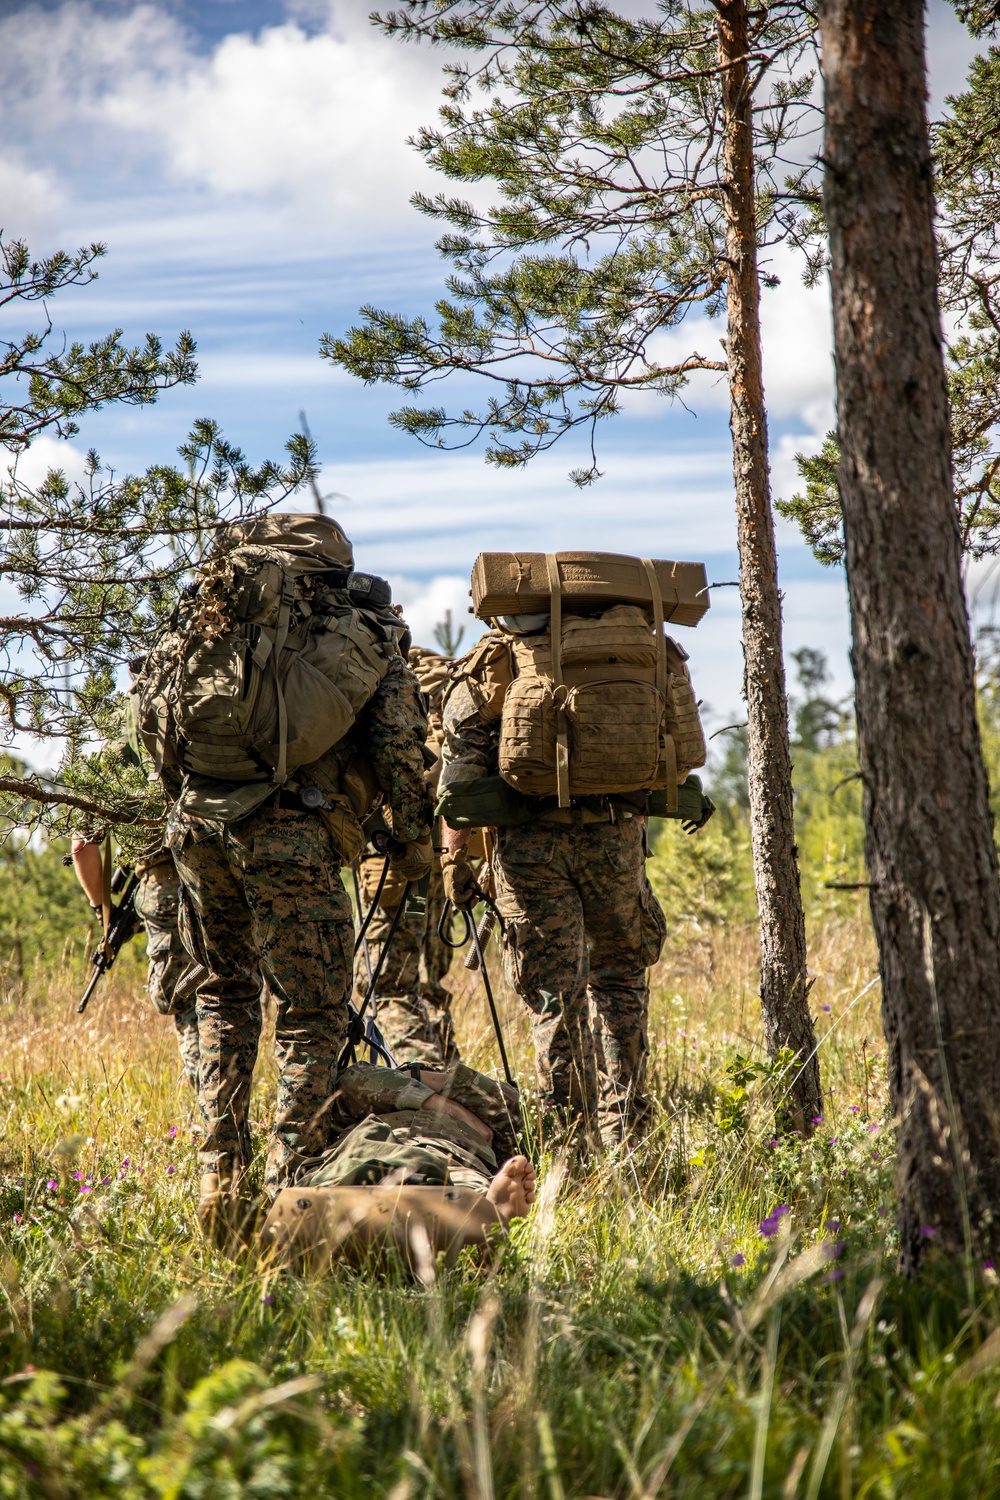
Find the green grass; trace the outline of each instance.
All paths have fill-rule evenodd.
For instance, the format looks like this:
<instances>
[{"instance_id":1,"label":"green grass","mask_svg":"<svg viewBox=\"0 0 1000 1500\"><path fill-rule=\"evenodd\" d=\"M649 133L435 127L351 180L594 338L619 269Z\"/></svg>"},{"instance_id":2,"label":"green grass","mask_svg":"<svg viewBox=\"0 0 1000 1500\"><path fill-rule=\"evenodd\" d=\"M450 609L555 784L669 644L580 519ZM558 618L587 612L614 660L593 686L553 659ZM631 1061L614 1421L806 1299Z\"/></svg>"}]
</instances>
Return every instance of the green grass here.
<instances>
[{"instance_id":1,"label":"green grass","mask_svg":"<svg viewBox=\"0 0 1000 1500\"><path fill-rule=\"evenodd\" d=\"M876 993L871 935L849 904L813 920L811 945L828 1110L814 1141L773 1143L771 1102L781 1083L763 1070L740 1093L733 1058L758 1059L753 930L695 913L676 918L671 945L653 983L655 1129L639 1151L597 1171L543 1156L541 1202L490 1266L467 1256L427 1288L394 1271L361 1276L345 1269L314 1282L230 1263L200 1241L195 1224L194 1116L168 1025L150 1011L131 971L116 975L85 1018L75 1018L70 975L57 975L0 1017L0 1497L72 1497L465 1497L988 1496L1000 1493L1000 1413L996 1403L1000 1313L994 1272L980 1269L971 1306L962 1274L933 1260L917 1285L894 1275L893 1161ZM472 1062L495 1064L484 1005L467 984L458 998L459 1032ZM518 1002L500 986L521 1077L530 1077L530 1046ZM266 1120L274 1081L264 1068L254 1108ZM665 850L653 873L669 885Z\"/></svg>"}]
</instances>

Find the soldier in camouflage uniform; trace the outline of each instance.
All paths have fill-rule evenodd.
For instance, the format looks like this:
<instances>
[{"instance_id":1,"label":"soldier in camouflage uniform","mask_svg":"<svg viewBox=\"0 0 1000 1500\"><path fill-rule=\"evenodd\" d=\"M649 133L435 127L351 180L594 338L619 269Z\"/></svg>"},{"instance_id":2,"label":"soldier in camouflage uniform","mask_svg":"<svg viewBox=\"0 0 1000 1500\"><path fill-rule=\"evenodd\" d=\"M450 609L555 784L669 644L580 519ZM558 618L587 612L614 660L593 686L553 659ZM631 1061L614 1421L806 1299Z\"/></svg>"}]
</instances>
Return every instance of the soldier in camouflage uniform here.
<instances>
[{"instance_id":1,"label":"soldier in camouflage uniform","mask_svg":"<svg viewBox=\"0 0 1000 1500\"><path fill-rule=\"evenodd\" d=\"M440 863L436 857L428 882L425 910L414 919L405 910L380 973L375 1002L380 1030L399 1065L418 1064L432 1069L458 1060L451 1014L451 993L442 983L450 968L452 952L437 935L444 902ZM429 713L425 779L433 793L440 775L441 709L451 660L425 648L410 646L406 660L417 677ZM359 1007L367 992L406 885L391 871L383 884L379 904L369 923L365 943L357 948L354 965L354 998ZM371 852L358 862L359 885L365 912L375 898L384 866L384 857Z\"/></svg>"},{"instance_id":2,"label":"soldier in camouflage uniform","mask_svg":"<svg viewBox=\"0 0 1000 1500\"><path fill-rule=\"evenodd\" d=\"M506 977L531 1010L539 1093L544 1105L565 1122L596 1130L607 1147L636 1136L649 1109L644 1089L647 1056L648 970L658 959L665 935L665 920L645 875L645 823L628 798L587 798L539 812L534 822L497 829L493 865L503 930ZM504 645L500 632L491 632L461 663L445 703L442 786L497 775L503 691L489 680L490 652ZM477 894L464 853L469 834L446 828L443 862L446 892L457 905L469 905Z\"/></svg>"},{"instance_id":3,"label":"soldier in camouflage uniform","mask_svg":"<svg viewBox=\"0 0 1000 1500\"><path fill-rule=\"evenodd\" d=\"M405 878L415 878L430 866L431 805L424 779L421 753L427 725L416 681L393 645L405 628L395 613L380 619L389 669L348 735L316 762L297 771L279 792L266 782L230 783L190 774L168 820L167 840L185 888L181 919L185 943L210 973L198 990L201 1079L200 1101L207 1128L201 1149L204 1218L233 1193L250 1153L248 1118L250 1087L261 1027L257 997L262 973L276 1006L277 1104L265 1182L271 1192L288 1180L303 1159L321 1154L328 1140L327 1104L346 1037L354 945L352 908L340 874L343 858L327 814L304 804L299 791L317 787L335 798L358 758L364 760L390 811L394 835L407 845L396 866ZM322 614L326 595L318 585L312 608ZM330 586L331 607L345 596Z\"/></svg>"},{"instance_id":4,"label":"soldier in camouflage uniform","mask_svg":"<svg viewBox=\"0 0 1000 1500\"><path fill-rule=\"evenodd\" d=\"M459 1064L441 1073L413 1068L410 1075L383 1067L353 1066L340 1073L329 1116L337 1137L318 1161L303 1163L293 1190L278 1196L259 1237L263 1248L319 1266L331 1257L357 1260L376 1247L395 1240L405 1254L410 1246L414 1218L424 1223L433 1247L457 1252L463 1244L486 1242L498 1226L528 1213L534 1199L536 1173L526 1157L517 1154L516 1137L520 1113L516 1090ZM444 1209L444 1240L433 1245L435 1221Z\"/></svg>"}]
</instances>

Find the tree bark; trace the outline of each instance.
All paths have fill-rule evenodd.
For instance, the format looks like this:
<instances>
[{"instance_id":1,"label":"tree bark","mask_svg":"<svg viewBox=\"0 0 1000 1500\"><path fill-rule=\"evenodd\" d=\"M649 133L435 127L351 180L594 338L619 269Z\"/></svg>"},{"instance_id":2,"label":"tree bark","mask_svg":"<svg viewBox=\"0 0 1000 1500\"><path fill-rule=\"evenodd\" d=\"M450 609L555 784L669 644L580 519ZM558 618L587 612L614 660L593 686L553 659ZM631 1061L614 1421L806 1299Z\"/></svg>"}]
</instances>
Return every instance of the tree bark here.
<instances>
[{"instance_id":1,"label":"tree bark","mask_svg":"<svg viewBox=\"0 0 1000 1500\"><path fill-rule=\"evenodd\" d=\"M748 732L748 772L753 860L761 938L761 998L766 1045L772 1058L783 1048L791 1048L799 1062L790 1075L784 1115L806 1135L823 1109L813 1024L808 1005L805 928L794 834L792 776L775 541L770 492L766 414L764 405L757 256L752 105L753 96L748 67L748 20L746 0L715 0L719 21L719 57L722 69L724 209L726 218L727 286L727 341L738 536Z\"/></svg>"},{"instance_id":2,"label":"tree bark","mask_svg":"<svg viewBox=\"0 0 1000 1500\"><path fill-rule=\"evenodd\" d=\"M953 499L948 408L937 296L932 169L924 104L923 0L822 0L819 17L826 88L825 207L830 231L843 510L871 906L879 950L892 1101L898 1124L898 1203L902 1267L911 1272L932 1244L954 1254L997 1253L1000 1244L1000 886L975 705L974 662L961 577L959 528Z\"/></svg>"}]
</instances>

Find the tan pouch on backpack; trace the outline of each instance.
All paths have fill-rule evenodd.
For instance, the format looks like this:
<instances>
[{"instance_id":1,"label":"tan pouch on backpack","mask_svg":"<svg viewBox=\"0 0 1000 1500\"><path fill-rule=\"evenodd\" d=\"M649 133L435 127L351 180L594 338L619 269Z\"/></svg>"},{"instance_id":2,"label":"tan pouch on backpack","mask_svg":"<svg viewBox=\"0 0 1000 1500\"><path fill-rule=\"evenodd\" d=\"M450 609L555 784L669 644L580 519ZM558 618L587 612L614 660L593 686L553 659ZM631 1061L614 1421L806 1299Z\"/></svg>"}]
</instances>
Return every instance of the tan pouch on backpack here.
<instances>
[{"instance_id":1,"label":"tan pouch on backpack","mask_svg":"<svg viewBox=\"0 0 1000 1500\"><path fill-rule=\"evenodd\" d=\"M705 764L705 745L682 649L662 636L662 613L654 587L653 624L644 610L631 604L612 607L596 618L577 615L562 619L558 569L553 556L550 569L552 611L550 629L541 635L511 638L510 648L515 674L503 700L499 768L503 778L525 795L556 795L562 808L575 796L606 795L666 787L669 805L676 797L676 788L694 766Z\"/></svg>"}]
</instances>

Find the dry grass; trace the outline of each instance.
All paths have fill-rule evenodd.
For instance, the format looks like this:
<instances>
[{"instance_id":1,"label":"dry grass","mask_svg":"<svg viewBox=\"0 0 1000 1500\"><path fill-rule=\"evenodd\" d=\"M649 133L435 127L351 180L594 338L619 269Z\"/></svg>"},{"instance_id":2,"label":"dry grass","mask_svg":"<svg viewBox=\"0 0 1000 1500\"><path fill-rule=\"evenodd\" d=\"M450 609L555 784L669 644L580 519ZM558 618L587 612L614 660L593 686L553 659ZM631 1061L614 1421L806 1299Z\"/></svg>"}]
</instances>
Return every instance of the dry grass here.
<instances>
[{"instance_id":1,"label":"dry grass","mask_svg":"<svg viewBox=\"0 0 1000 1500\"><path fill-rule=\"evenodd\" d=\"M1000 1492L1000 1424L990 1372L997 1315L989 1272L971 1309L943 1266L909 1289L893 1279L891 1153L886 1141L884 1055L878 1021L874 947L866 922L849 905L812 924L813 1006L829 1103L823 1129L811 1143L771 1139L773 1084L765 1077L751 1087L741 1124L723 1130L719 1116L734 1055L759 1056L754 932L740 925L678 933L653 978L651 1036L659 1117L646 1145L623 1160L585 1169L542 1159L543 1201L489 1271L468 1259L424 1289L397 1274L336 1273L313 1283L225 1260L200 1241L193 1222L195 1117L170 1030L142 998L137 964L123 964L83 1019L75 1017L76 975L59 973L0 1014L0 1237L0 1496L195 1500L198 1496L477 1497L773 1497L987 1495ZM496 1054L476 978L455 968L457 1027L467 1058L491 1070ZM520 1076L530 1076L530 1044L523 1012L498 975L497 993ZM261 1127L269 1116L274 1072L265 1057L253 1104ZM26 1369L58 1371L58 1387Z\"/></svg>"}]
</instances>

